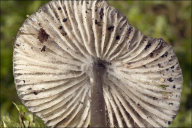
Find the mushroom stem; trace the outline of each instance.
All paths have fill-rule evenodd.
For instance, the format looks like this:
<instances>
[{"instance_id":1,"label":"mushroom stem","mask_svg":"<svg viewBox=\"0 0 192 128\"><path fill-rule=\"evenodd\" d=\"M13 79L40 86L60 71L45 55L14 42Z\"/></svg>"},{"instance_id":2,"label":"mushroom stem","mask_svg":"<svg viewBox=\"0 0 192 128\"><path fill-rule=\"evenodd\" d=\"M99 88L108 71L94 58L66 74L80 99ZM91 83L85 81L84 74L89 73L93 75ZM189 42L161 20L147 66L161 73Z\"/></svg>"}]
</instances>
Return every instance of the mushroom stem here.
<instances>
[{"instance_id":1,"label":"mushroom stem","mask_svg":"<svg viewBox=\"0 0 192 128\"><path fill-rule=\"evenodd\" d=\"M91 127L106 127L105 112L105 103L103 93L103 86L106 69L105 66L102 62L98 61L97 62L93 64L92 69L91 86Z\"/></svg>"}]
</instances>

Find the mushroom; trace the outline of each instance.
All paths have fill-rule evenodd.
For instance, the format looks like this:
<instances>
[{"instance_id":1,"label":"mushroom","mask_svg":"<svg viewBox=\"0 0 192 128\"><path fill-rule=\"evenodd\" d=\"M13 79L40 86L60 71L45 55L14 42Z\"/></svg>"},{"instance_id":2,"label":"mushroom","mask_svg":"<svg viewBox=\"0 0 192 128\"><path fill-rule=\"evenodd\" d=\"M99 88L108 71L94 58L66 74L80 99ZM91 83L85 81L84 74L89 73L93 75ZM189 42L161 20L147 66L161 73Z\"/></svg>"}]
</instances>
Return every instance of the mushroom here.
<instances>
[{"instance_id":1,"label":"mushroom","mask_svg":"<svg viewBox=\"0 0 192 128\"><path fill-rule=\"evenodd\" d=\"M57 1L51 1L43 6L36 12L27 18L19 30L14 46L13 65L15 83L18 95L22 102L29 111L40 117L47 126L56 127L87 127L91 121L91 127L168 127L176 116L179 109L181 97L182 85L183 81L182 74L177 58L172 47L161 38L154 38L146 36L129 24L128 20L117 10L103 1L65 1L59 0Z\"/></svg>"}]
</instances>

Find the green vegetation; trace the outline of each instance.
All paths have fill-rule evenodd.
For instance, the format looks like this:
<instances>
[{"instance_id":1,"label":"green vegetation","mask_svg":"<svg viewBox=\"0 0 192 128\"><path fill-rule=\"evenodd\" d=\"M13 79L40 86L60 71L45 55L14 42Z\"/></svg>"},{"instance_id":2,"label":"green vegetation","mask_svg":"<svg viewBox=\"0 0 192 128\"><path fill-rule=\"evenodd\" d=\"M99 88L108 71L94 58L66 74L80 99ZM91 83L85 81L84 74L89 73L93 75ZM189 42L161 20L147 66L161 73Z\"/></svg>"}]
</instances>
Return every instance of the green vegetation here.
<instances>
[{"instance_id":1,"label":"green vegetation","mask_svg":"<svg viewBox=\"0 0 192 128\"><path fill-rule=\"evenodd\" d=\"M180 65L182 69L184 81L183 88L181 104L180 109L177 116L173 122L169 127L191 127L191 99L192 95L191 90L191 1L179 1L175 2L171 1L150 1L145 2L137 1L109 1L109 3L120 10L128 19L130 24L138 29L146 35L149 35L153 37L162 38L173 46L179 60ZM44 127L43 123L35 116L35 123L33 123L33 117L25 108L16 104L21 104L16 92L13 75L12 68L12 64L13 42L19 28L22 24L26 18L26 15L30 15L34 13L40 6L49 1L1 1L1 9L0 7L1 15L1 78L1 127L22 127L24 122L26 128L30 122L30 127ZM15 105L11 102L17 103L15 104ZM23 119L23 124L22 121L22 117Z\"/></svg>"},{"instance_id":2,"label":"green vegetation","mask_svg":"<svg viewBox=\"0 0 192 128\"><path fill-rule=\"evenodd\" d=\"M32 113L28 112L26 108L22 105L18 105L13 102L13 103L18 111L18 121L17 119L15 120L16 119L11 117L13 116L2 116L1 123L1 127L25 127L23 128L28 127L45 127L45 126L39 118L35 117Z\"/></svg>"}]
</instances>

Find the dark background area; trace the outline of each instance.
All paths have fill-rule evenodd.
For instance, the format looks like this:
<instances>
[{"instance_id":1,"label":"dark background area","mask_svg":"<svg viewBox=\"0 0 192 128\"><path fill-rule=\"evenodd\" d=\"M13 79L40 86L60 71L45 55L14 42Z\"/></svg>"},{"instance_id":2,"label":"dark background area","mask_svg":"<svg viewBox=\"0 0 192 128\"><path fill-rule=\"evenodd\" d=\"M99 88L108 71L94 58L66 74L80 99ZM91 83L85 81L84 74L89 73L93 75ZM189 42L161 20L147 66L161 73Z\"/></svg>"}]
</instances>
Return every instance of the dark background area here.
<instances>
[{"instance_id":1,"label":"dark background area","mask_svg":"<svg viewBox=\"0 0 192 128\"><path fill-rule=\"evenodd\" d=\"M173 122L169 127L191 127L191 100L192 96L191 89L191 1L147 1L109 1L110 4L122 12L128 19L130 24L139 30L146 35L158 38L162 38L166 41L173 46L175 52L178 58L183 74L184 81L182 95L181 105L177 116ZM19 104L21 104L16 92L13 75L12 66L13 44L18 30L26 18L26 15L30 15L37 11L39 7L48 2L49 1L1 1L1 7L0 11L1 15L1 32L0 30L1 38L1 79L0 77L1 85L1 117L5 122L11 120L18 122L18 118L19 114L12 102Z\"/></svg>"}]
</instances>

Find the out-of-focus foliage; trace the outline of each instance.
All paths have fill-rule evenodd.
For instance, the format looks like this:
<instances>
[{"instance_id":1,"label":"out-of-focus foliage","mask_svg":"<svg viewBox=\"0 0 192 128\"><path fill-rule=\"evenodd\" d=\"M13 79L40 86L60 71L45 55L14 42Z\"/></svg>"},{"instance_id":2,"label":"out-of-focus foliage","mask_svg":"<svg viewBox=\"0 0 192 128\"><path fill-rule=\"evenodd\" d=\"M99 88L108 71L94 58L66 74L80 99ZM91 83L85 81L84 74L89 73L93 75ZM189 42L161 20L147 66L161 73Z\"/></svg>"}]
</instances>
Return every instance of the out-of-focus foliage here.
<instances>
[{"instance_id":1,"label":"out-of-focus foliage","mask_svg":"<svg viewBox=\"0 0 192 128\"><path fill-rule=\"evenodd\" d=\"M0 10L1 14L1 32L0 30L1 38L1 126L16 127L21 127L20 118L19 112L20 113L24 111L25 111L25 118L29 118L24 120L25 126L28 126L28 120L30 120L31 114L30 114L24 109L18 112L17 108L16 108L12 102L14 102L17 104L22 104L17 95L16 89L15 88L13 75L12 66L13 45L14 39L16 36L18 30L26 18L26 14L30 15L34 13L34 12L38 10L38 8L48 1L1 1L1 6ZM37 127L43 127L44 125L41 120L36 117L35 118L35 123L30 122L30 126Z\"/></svg>"},{"instance_id":2,"label":"out-of-focus foliage","mask_svg":"<svg viewBox=\"0 0 192 128\"><path fill-rule=\"evenodd\" d=\"M13 102L13 103L18 111L18 120L14 120L16 119L11 117L13 116L7 116L9 115L3 116L2 115L1 123L1 127L17 127L19 128L24 127L22 128L29 127L45 127L45 126L39 118L35 117L32 113L28 112L26 108L22 105L18 105Z\"/></svg>"},{"instance_id":3,"label":"out-of-focus foliage","mask_svg":"<svg viewBox=\"0 0 192 128\"><path fill-rule=\"evenodd\" d=\"M191 100L192 96L191 89L191 1L109 1L109 3L122 12L128 19L129 23L146 35L158 38L162 38L173 46L175 52L176 52L181 68L182 68L184 81L183 88L181 104L180 109L177 116L173 122L169 127L191 127ZM19 118L20 111L18 111L12 102L14 102L17 104L21 104L16 92L14 82L12 68L12 59L13 45L14 39L19 28L22 24L26 18L26 15L30 15L34 13L40 6L49 1L1 1L1 6L0 10L1 14L1 73L1 125L5 125L3 127L16 126L20 127L21 125ZM42 122L39 119L33 126L43 126ZM27 125L29 120L31 120L31 116L23 122ZM26 111L26 113L31 114Z\"/></svg>"}]
</instances>

